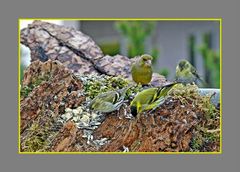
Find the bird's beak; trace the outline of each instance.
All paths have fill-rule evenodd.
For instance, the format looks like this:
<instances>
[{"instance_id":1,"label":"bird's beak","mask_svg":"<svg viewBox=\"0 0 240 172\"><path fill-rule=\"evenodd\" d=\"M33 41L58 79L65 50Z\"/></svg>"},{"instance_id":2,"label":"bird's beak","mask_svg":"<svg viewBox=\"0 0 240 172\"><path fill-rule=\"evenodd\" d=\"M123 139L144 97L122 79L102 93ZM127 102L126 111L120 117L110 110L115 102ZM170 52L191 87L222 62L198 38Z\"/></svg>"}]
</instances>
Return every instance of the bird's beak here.
<instances>
[{"instance_id":1,"label":"bird's beak","mask_svg":"<svg viewBox=\"0 0 240 172\"><path fill-rule=\"evenodd\" d=\"M148 60L144 63L148 66L151 66L152 64L151 60Z\"/></svg>"}]
</instances>

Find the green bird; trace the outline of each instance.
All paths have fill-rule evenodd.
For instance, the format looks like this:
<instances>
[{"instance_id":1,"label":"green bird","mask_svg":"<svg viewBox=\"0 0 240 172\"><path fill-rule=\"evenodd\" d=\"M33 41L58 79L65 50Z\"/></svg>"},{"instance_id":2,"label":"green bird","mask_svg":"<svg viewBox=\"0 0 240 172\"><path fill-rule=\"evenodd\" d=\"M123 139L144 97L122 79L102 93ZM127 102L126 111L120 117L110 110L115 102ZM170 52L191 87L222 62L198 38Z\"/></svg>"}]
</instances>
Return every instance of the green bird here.
<instances>
[{"instance_id":1,"label":"green bird","mask_svg":"<svg viewBox=\"0 0 240 172\"><path fill-rule=\"evenodd\" d=\"M152 57L150 55L146 54L144 54L134 63L133 64L131 69L132 79L138 84L146 85L147 84L151 81L152 77Z\"/></svg>"},{"instance_id":2,"label":"green bird","mask_svg":"<svg viewBox=\"0 0 240 172\"><path fill-rule=\"evenodd\" d=\"M100 112L102 112L107 113L112 112L119 109L123 103L124 101L125 96L127 91L130 87L127 87L122 89L114 91L110 91L103 93L102 93L97 96L91 101L89 105L90 109Z\"/></svg>"},{"instance_id":3,"label":"green bird","mask_svg":"<svg viewBox=\"0 0 240 172\"><path fill-rule=\"evenodd\" d=\"M153 110L160 106L164 102L168 92L177 82L175 82L161 87L149 88L142 91L137 94L130 104L131 112L134 117L138 116L136 115L144 111L151 110Z\"/></svg>"},{"instance_id":4,"label":"green bird","mask_svg":"<svg viewBox=\"0 0 240 172\"><path fill-rule=\"evenodd\" d=\"M176 67L176 81L179 82L183 83L184 84L191 83L195 83L199 80L200 81L205 85L205 83L200 77L197 72L196 68L189 62L186 60L181 60Z\"/></svg>"}]
</instances>

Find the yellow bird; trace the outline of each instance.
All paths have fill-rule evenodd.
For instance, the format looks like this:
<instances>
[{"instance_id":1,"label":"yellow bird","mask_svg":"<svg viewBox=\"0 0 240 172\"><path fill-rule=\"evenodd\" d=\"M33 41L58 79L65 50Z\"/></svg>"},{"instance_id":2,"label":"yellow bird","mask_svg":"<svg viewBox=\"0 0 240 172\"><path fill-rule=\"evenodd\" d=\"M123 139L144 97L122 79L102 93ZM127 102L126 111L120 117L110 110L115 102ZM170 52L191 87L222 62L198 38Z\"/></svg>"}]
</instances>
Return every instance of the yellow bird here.
<instances>
[{"instance_id":1,"label":"yellow bird","mask_svg":"<svg viewBox=\"0 0 240 172\"><path fill-rule=\"evenodd\" d=\"M159 106L164 102L168 92L175 84L178 84L175 82L161 87L149 88L142 91L138 93L132 101L130 105L132 115L135 116L137 116L137 114L142 112L146 110L153 110Z\"/></svg>"},{"instance_id":2,"label":"yellow bird","mask_svg":"<svg viewBox=\"0 0 240 172\"><path fill-rule=\"evenodd\" d=\"M199 80L200 81L205 85L207 84L202 80L198 74L196 69L191 63L186 60L181 60L176 67L176 81L179 82L183 83L184 84L191 83L195 83Z\"/></svg>"},{"instance_id":3,"label":"yellow bird","mask_svg":"<svg viewBox=\"0 0 240 172\"><path fill-rule=\"evenodd\" d=\"M138 84L146 85L147 84L151 81L152 77L152 57L150 55L146 54L144 54L133 64L131 69L132 79Z\"/></svg>"},{"instance_id":4,"label":"yellow bird","mask_svg":"<svg viewBox=\"0 0 240 172\"><path fill-rule=\"evenodd\" d=\"M106 113L112 112L119 109L123 103L124 101L125 96L127 91L130 87L131 86L118 90L114 91L110 91L103 93L102 93L97 96L90 102L89 107L93 110Z\"/></svg>"}]
</instances>

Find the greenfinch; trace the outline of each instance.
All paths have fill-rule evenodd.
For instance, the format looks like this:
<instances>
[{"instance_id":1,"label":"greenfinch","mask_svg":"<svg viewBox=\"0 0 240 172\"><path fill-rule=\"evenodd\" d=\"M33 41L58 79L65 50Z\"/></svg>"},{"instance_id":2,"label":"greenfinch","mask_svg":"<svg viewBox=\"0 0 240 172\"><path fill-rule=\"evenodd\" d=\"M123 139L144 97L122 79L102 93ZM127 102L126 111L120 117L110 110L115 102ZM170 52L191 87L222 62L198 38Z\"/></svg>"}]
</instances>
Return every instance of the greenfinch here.
<instances>
[{"instance_id":1,"label":"greenfinch","mask_svg":"<svg viewBox=\"0 0 240 172\"><path fill-rule=\"evenodd\" d=\"M150 55L146 54L144 54L134 63L133 64L131 68L131 72L133 81L134 81L138 84L146 85L151 81L152 77L152 57Z\"/></svg>"},{"instance_id":2,"label":"greenfinch","mask_svg":"<svg viewBox=\"0 0 240 172\"><path fill-rule=\"evenodd\" d=\"M176 67L176 81L179 82L184 83L182 84L192 83L196 83L197 81L201 81L204 85L205 83L200 77L197 72L196 68L189 62L186 60L181 60Z\"/></svg>"},{"instance_id":3,"label":"greenfinch","mask_svg":"<svg viewBox=\"0 0 240 172\"><path fill-rule=\"evenodd\" d=\"M175 82L161 87L148 88L138 93L132 101L131 100L130 106L132 115L136 118L137 114L147 110L153 110L159 106L164 102L169 90L176 84L178 84Z\"/></svg>"},{"instance_id":4,"label":"greenfinch","mask_svg":"<svg viewBox=\"0 0 240 172\"><path fill-rule=\"evenodd\" d=\"M112 112L120 108L124 101L125 96L127 91L130 87L127 87L122 89L114 91L110 91L103 93L102 93L97 96L91 101L89 105L90 109L100 112L107 113Z\"/></svg>"}]
</instances>

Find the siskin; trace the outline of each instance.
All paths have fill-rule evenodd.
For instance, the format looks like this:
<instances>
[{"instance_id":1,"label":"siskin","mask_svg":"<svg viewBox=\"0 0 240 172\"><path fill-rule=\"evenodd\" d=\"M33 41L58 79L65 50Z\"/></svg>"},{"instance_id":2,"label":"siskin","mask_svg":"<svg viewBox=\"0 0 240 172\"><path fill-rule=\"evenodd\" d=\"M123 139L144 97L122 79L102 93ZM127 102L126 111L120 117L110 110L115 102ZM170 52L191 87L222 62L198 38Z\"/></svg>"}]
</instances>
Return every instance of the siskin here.
<instances>
[{"instance_id":1,"label":"siskin","mask_svg":"<svg viewBox=\"0 0 240 172\"><path fill-rule=\"evenodd\" d=\"M130 105L132 115L136 117L138 113L140 113L146 110L153 110L159 106L164 102L168 92L175 84L178 84L175 82L161 87L149 88L142 91L138 93L132 101Z\"/></svg>"},{"instance_id":2,"label":"siskin","mask_svg":"<svg viewBox=\"0 0 240 172\"><path fill-rule=\"evenodd\" d=\"M204 84L206 83L200 78L200 77L197 72L195 67L190 64L191 63L186 60L181 60L176 67L176 81L179 82L180 82L184 84L190 83L194 83L199 80L200 81Z\"/></svg>"},{"instance_id":3,"label":"siskin","mask_svg":"<svg viewBox=\"0 0 240 172\"><path fill-rule=\"evenodd\" d=\"M138 84L146 85L147 84L151 81L152 77L152 65L151 67L152 61L152 57L150 55L144 54L133 64L131 69L132 79Z\"/></svg>"},{"instance_id":4,"label":"siskin","mask_svg":"<svg viewBox=\"0 0 240 172\"><path fill-rule=\"evenodd\" d=\"M90 109L100 112L102 112L107 113L112 112L120 108L124 101L124 100L127 90L131 87L127 87L122 89L114 91L110 91L100 94L93 99L90 103L89 105Z\"/></svg>"}]
</instances>

